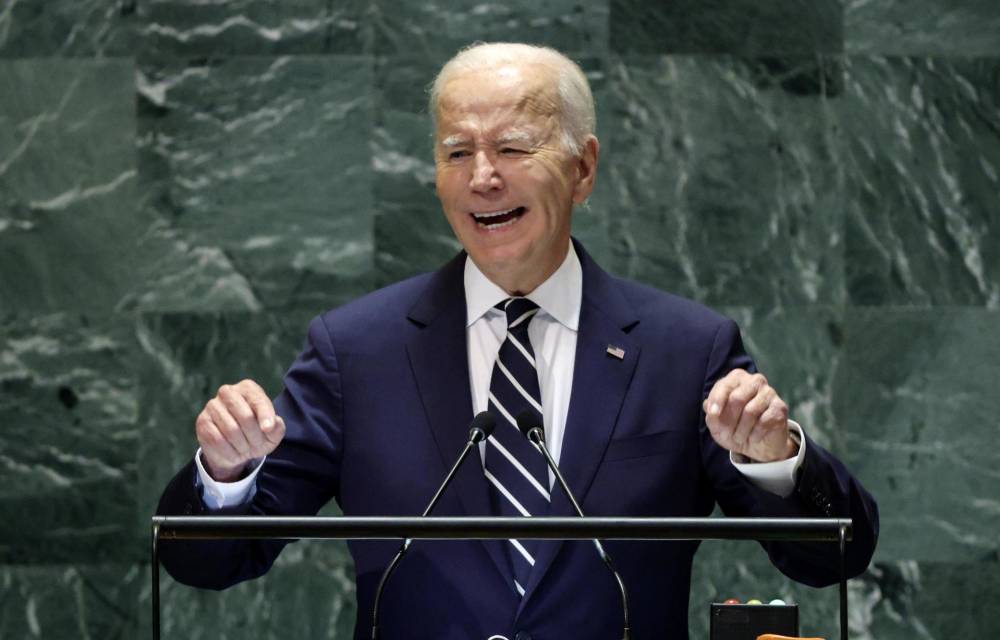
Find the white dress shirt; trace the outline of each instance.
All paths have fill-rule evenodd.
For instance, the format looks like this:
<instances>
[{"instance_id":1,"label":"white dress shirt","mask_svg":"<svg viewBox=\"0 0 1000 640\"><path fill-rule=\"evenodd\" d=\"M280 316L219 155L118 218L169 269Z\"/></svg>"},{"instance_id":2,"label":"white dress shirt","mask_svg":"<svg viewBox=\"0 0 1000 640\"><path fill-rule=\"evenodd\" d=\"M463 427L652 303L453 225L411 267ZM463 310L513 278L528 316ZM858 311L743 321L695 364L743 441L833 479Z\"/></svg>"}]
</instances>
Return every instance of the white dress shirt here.
<instances>
[{"instance_id":1,"label":"white dress shirt","mask_svg":"<svg viewBox=\"0 0 1000 640\"><path fill-rule=\"evenodd\" d=\"M582 267L571 243L563 264L546 281L525 296L539 306L539 312L529 321L528 336L536 358L547 446L558 464L564 438L572 386L582 294ZM487 409L491 375L500 347L506 334L506 315L494 306L510 295L487 278L471 260L466 258L464 282L467 305L466 325L470 382L474 412L478 413ZM789 421L793 436L800 443L798 455L787 460L768 463L751 463L741 456L730 456L734 466L758 487L784 497L794 491L796 471L804 458L806 445L799 424ZM206 472L201 462L200 448L195 458L205 503L211 510L236 505L252 498L259 463L247 477L232 483L215 482ZM480 444L481 457L485 460L485 444ZM554 484L554 473L549 472L549 486Z\"/></svg>"}]
</instances>

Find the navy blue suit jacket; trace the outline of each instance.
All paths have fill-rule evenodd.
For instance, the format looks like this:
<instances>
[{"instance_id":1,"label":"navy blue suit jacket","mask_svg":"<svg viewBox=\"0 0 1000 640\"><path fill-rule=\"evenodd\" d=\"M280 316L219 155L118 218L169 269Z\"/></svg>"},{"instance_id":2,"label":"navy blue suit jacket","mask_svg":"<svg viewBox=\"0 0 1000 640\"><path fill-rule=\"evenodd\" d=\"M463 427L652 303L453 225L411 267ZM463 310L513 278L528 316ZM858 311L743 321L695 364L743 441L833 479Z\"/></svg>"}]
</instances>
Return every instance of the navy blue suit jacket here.
<instances>
[{"instance_id":1,"label":"navy blue suit jacket","mask_svg":"<svg viewBox=\"0 0 1000 640\"><path fill-rule=\"evenodd\" d=\"M878 517L875 501L834 457L810 440L794 494L784 499L753 486L732 465L706 429L700 404L716 380L735 367L753 370L734 322L692 302L606 274L576 245L583 269L583 295L571 399L560 466L586 514L594 516L708 516L717 502L729 516L853 517L854 541L848 545L850 574L861 573L869 562L877 539ZM347 515L420 515L464 443L473 413L467 361L462 253L439 270L388 287L318 317L311 323L306 347L287 374L275 407L287 424L287 437L261 468L253 501L237 511L255 514L313 514L333 498ZM616 586L589 542L543 542L523 599L512 590L512 575L500 541L417 541L400 566L385 592L381 618L384 638L479 639L522 632L537 640L620 638L622 616ZM629 589L634 638L686 638L690 573L697 542L606 544ZM165 543L160 554L167 571L183 583L219 589L266 572L285 543L272 541ZM763 544L776 567L795 580L818 586L836 582L838 575L835 544ZM367 637L375 587L398 542L349 542L356 567L358 611L357 639ZM435 510L435 515L490 515L487 485L479 460L471 456ZM189 463L169 484L158 507L161 514L203 513L205 509L194 486L195 467ZM557 488L549 515L572 516L571 504ZM624 349L623 360L606 354L609 344Z\"/></svg>"}]
</instances>

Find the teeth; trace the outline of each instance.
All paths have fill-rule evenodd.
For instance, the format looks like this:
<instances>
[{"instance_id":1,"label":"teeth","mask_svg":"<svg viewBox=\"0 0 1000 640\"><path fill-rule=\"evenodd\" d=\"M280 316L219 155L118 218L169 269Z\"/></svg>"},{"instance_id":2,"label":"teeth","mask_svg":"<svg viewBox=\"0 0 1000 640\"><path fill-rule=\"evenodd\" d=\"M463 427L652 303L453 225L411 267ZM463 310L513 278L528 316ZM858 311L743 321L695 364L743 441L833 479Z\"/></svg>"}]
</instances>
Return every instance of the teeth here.
<instances>
[{"instance_id":1,"label":"teeth","mask_svg":"<svg viewBox=\"0 0 1000 640\"><path fill-rule=\"evenodd\" d=\"M517 207L506 210L499 211L493 212L484 212L480 213L474 212L471 214L477 219L484 219L501 216L512 212L517 209Z\"/></svg>"},{"instance_id":2,"label":"teeth","mask_svg":"<svg viewBox=\"0 0 1000 640\"><path fill-rule=\"evenodd\" d=\"M518 220L515 218L502 223L487 225L483 223L479 223L480 226L493 230L504 228L510 226Z\"/></svg>"}]
</instances>

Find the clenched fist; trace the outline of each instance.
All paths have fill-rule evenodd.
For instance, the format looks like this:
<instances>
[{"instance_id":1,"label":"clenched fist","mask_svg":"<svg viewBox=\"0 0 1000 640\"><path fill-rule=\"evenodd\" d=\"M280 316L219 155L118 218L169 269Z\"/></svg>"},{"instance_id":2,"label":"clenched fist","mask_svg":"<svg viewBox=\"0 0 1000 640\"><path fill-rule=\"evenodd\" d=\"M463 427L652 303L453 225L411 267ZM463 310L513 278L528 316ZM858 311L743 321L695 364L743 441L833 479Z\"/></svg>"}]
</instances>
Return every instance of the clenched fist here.
<instances>
[{"instance_id":1,"label":"clenched fist","mask_svg":"<svg viewBox=\"0 0 1000 640\"><path fill-rule=\"evenodd\" d=\"M741 369L735 369L715 383L703 405L707 425L714 440L725 449L745 456L756 462L767 462L787 459L797 454L798 446L789 434L787 406L761 373L751 374Z\"/></svg>"},{"instance_id":2,"label":"clenched fist","mask_svg":"<svg viewBox=\"0 0 1000 640\"><path fill-rule=\"evenodd\" d=\"M197 438L202 450L202 461L206 470L213 479L222 482L231 482L239 479L246 470L247 463L256 458L264 457L273 451L284 437L285 425L281 417L276 415L271 400L260 386L252 380L244 380L234 385L222 385L215 397L206 404L195 423Z\"/></svg>"}]
</instances>

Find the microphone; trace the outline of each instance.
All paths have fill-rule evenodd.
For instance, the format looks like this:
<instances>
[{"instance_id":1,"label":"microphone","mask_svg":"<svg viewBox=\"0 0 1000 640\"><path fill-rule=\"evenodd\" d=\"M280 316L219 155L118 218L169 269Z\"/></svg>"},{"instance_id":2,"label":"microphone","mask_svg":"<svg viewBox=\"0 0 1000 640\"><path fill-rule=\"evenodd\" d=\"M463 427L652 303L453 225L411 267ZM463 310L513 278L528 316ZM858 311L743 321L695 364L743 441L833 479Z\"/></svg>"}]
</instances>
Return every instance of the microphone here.
<instances>
[{"instance_id":1,"label":"microphone","mask_svg":"<svg viewBox=\"0 0 1000 640\"><path fill-rule=\"evenodd\" d=\"M526 408L516 416L517 427L542 453L577 514L581 517L585 516L580 506L571 492L569 487L552 457L546 446L544 432L540 419L536 412ZM600 557L614 577L620 591L624 615L623 640L631 640L627 592L623 581L605 550L598 539L592 539Z\"/></svg>"},{"instance_id":2,"label":"microphone","mask_svg":"<svg viewBox=\"0 0 1000 640\"><path fill-rule=\"evenodd\" d=\"M461 465L472 449L491 435L496 425L495 417L485 410L476 415L470 425L468 440L460 455L423 512L422 517L427 517L441 497L445 489L452 481ZM377 640L378 634L378 617L381 595L389 578L409 548L412 543L412 539L406 538L382 574L376 593L373 606L372 629L372 640Z\"/></svg>"}]
</instances>

